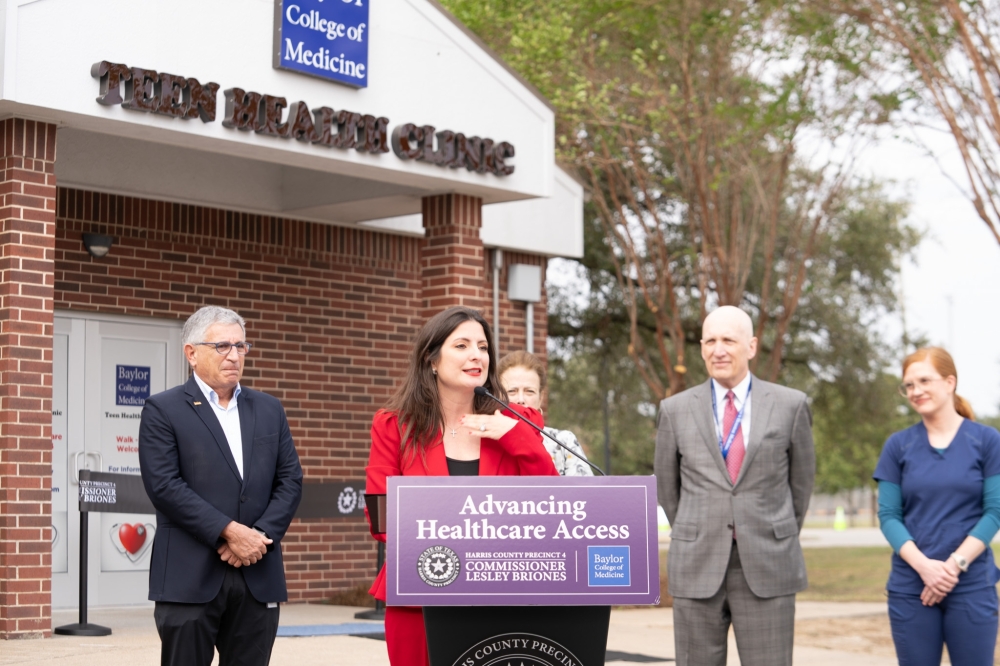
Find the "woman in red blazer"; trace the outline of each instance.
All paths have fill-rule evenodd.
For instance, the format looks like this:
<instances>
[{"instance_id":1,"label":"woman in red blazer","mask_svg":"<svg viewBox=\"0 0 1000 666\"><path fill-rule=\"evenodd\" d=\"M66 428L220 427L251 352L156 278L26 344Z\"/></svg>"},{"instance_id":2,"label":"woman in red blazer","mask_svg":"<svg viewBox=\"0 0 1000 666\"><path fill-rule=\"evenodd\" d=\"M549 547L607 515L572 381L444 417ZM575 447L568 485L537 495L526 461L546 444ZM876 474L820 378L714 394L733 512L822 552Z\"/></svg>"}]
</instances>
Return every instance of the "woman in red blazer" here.
<instances>
[{"instance_id":1,"label":"woman in red blazer","mask_svg":"<svg viewBox=\"0 0 1000 666\"><path fill-rule=\"evenodd\" d=\"M537 431L513 417L504 415L490 399L473 393L481 385L503 400L506 396L496 374L496 355L490 327L479 312L465 307L453 307L430 318L418 335L406 377L386 408L376 413L371 430L372 444L366 472L366 494L385 494L388 476L444 476L449 475L522 476L558 475ZM385 634L391 666L427 666L428 658L422 611L419 607L386 607ZM385 570L383 566L369 592L379 599L385 601ZM542 420L539 411L514 406L522 414L541 426ZM374 538L384 541L386 536L373 534Z\"/></svg>"}]
</instances>

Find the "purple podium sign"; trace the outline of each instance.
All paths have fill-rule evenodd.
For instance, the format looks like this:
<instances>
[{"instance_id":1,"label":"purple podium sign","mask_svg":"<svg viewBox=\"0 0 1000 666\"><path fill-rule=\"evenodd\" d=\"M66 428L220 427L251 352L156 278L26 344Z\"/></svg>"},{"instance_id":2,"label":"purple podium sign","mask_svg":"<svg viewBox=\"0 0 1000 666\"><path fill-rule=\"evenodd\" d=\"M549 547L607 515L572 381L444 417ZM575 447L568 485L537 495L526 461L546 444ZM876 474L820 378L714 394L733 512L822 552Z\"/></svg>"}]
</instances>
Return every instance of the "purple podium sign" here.
<instances>
[{"instance_id":1,"label":"purple podium sign","mask_svg":"<svg viewBox=\"0 0 1000 666\"><path fill-rule=\"evenodd\" d=\"M415 606L618 605L657 604L659 599L656 486L654 476L642 477L392 477L388 479L387 530L387 605Z\"/></svg>"}]
</instances>

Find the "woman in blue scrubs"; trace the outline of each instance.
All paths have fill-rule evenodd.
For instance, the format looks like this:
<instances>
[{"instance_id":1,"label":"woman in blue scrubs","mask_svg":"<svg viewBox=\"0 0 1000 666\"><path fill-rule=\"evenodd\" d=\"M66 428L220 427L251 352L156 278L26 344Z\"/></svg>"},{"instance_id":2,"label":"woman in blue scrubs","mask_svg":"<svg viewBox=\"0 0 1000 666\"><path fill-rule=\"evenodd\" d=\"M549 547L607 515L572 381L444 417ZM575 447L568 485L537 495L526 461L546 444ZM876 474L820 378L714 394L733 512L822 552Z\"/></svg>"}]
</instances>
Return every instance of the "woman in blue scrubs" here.
<instances>
[{"instance_id":1,"label":"woman in blue scrubs","mask_svg":"<svg viewBox=\"0 0 1000 666\"><path fill-rule=\"evenodd\" d=\"M998 600L995 587L1000 575L988 545L1000 527L1000 432L975 422L970 405L955 393L958 376L951 356L942 348L929 347L917 351L904 359L901 391L921 418L921 422L891 436L886 442L874 475L879 485L879 513L882 531L895 552L887 586L890 624L900 666L939 666L945 643L954 666L992 666L998 627Z\"/></svg>"}]
</instances>

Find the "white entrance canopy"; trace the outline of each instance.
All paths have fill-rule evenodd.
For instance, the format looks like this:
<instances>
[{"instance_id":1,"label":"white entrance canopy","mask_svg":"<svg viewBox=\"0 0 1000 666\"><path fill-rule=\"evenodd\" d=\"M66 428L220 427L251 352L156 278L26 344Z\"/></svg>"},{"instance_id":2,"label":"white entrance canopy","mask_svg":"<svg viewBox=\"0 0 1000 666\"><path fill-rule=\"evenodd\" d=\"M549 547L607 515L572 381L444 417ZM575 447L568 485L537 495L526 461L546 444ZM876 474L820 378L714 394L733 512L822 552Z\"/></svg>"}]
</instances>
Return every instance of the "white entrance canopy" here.
<instances>
[{"instance_id":1,"label":"white entrance canopy","mask_svg":"<svg viewBox=\"0 0 1000 666\"><path fill-rule=\"evenodd\" d=\"M0 116L35 119L58 124L57 183L63 186L345 225L392 219L379 225L405 233L415 233L410 216L420 213L422 197L451 192L481 197L484 204L483 242L488 245L552 256L582 255L582 188L557 168L554 157L554 112L547 102L431 0L372 0L369 8L367 88L356 88L273 67L276 52L284 47L275 33L283 4L271 0L8 0L1 6ZM411 158L419 152L419 127L463 136L451 167ZM325 117L335 136L341 111L340 134L358 132L366 146L337 148L329 130L324 143L319 118ZM208 108L189 104L190 81L207 89L216 84L214 117L208 120ZM231 110L245 103L261 110L259 122L245 116L246 131L233 126ZM463 162L465 141L483 153L482 164ZM406 145L392 149L387 143L399 127ZM316 120L312 135L295 122L295 118ZM274 116L269 127L263 120L269 99ZM138 68L142 84L128 81ZM114 72L129 72L116 82ZM435 150L443 151L439 133Z\"/></svg>"}]
</instances>

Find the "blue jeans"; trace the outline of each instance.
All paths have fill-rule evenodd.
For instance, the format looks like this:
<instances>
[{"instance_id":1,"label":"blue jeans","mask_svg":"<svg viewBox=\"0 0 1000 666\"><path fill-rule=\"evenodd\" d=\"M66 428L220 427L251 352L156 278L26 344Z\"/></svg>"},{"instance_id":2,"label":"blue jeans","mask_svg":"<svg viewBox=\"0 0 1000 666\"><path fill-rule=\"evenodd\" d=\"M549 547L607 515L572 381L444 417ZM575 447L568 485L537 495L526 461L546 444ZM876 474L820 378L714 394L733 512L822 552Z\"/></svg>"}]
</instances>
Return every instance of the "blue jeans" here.
<instances>
[{"instance_id":1,"label":"blue jeans","mask_svg":"<svg viewBox=\"0 0 1000 666\"><path fill-rule=\"evenodd\" d=\"M889 592L888 608L892 633L899 666L940 666L943 645L947 644L951 662L955 666L992 666L998 628L998 596L994 586L962 593L948 595L936 606L923 606L918 595L912 595Z\"/></svg>"}]
</instances>

